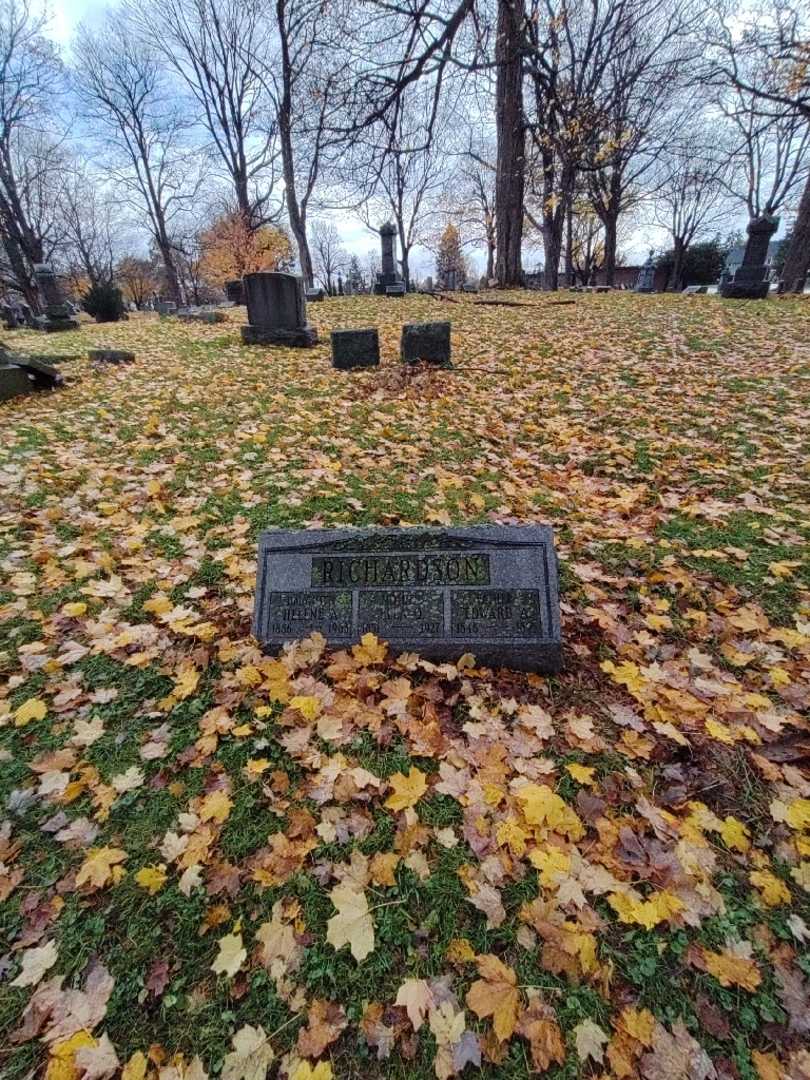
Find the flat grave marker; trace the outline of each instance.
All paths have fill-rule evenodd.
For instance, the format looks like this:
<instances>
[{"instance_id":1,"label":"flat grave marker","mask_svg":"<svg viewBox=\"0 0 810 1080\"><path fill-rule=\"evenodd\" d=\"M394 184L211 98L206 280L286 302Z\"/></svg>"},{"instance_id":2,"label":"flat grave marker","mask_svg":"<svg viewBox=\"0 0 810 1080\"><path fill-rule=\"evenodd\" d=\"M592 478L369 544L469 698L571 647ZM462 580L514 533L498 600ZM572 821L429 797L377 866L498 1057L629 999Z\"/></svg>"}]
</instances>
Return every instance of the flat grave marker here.
<instances>
[{"instance_id":1,"label":"flat grave marker","mask_svg":"<svg viewBox=\"0 0 810 1080\"><path fill-rule=\"evenodd\" d=\"M548 673L558 672L562 663L557 566L550 527L526 525L267 531L260 535L254 623L254 636L270 650L319 630L332 647L350 646L369 631L389 642L394 653L412 650L431 660L451 661L470 651L481 664Z\"/></svg>"}]
</instances>

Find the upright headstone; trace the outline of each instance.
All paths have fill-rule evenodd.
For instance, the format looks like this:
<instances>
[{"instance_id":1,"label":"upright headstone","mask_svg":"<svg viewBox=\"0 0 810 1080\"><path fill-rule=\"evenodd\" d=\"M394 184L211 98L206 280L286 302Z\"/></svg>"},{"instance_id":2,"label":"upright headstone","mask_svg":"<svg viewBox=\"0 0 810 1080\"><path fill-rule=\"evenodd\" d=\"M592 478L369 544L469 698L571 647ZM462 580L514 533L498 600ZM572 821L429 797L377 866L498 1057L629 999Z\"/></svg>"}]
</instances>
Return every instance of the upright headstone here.
<instances>
[{"instance_id":1,"label":"upright headstone","mask_svg":"<svg viewBox=\"0 0 810 1080\"><path fill-rule=\"evenodd\" d=\"M453 268L449 268L445 274L445 289L448 291L456 291L457 285L457 271Z\"/></svg>"},{"instance_id":2,"label":"upright headstone","mask_svg":"<svg viewBox=\"0 0 810 1080\"><path fill-rule=\"evenodd\" d=\"M244 304L244 291L242 279L235 279L230 281L226 282L225 287L226 296L229 301L238 306Z\"/></svg>"},{"instance_id":3,"label":"upright headstone","mask_svg":"<svg viewBox=\"0 0 810 1080\"><path fill-rule=\"evenodd\" d=\"M449 321L437 321L439 322L405 324L402 329L400 357L402 362L412 364L422 361L448 368L452 367L451 358L451 344L450 335L451 325Z\"/></svg>"},{"instance_id":4,"label":"upright headstone","mask_svg":"<svg viewBox=\"0 0 810 1080\"><path fill-rule=\"evenodd\" d=\"M349 646L368 632L388 641L394 654L412 650L431 660L452 661L470 651L478 663L548 673L560 671L561 640L556 558L551 528L536 525L352 530L278 530L260 534L253 634L270 650L319 630L332 646Z\"/></svg>"},{"instance_id":5,"label":"upright headstone","mask_svg":"<svg viewBox=\"0 0 810 1080\"><path fill-rule=\"evenodd\" d=\"M157 308L159 315L164 316L175 315L178 309L176 302L172 301L165 301L159 300L157 303Z\"/></svg>"},{"instance_id":6,"label":"upright headstone","mask_svg":"<svg viewBox=\"0 0 810 1080\"><path fill-rule=\"evenodd\" d=\"M724 282L719 289L723 298L764 299L768 296L770 286L767 259L770 240L779 227L779 218L768 214L764 214L759 217L752 219L747 226L748 239L741 264L730 279Z\"/></svg>"},{"instance_id":7,"label":"upright headstone","mask_svg":"<svg viewBox=\"0 0 810 1080\"><path fill-rule=\"evenodd\" d=\"M342 275L338 273L337 284L337 292L339 296L344 295L344 285Z\"/></svg>"},{"instance_id":8,"label":"upright headstone","mask_svg":"<svg viewBox=\"0 0 810 1080\"><path fill-rule=\"evenodd\" d=\"M16 329L20 324L17 313L11 305L3 303L0 306L0 316L3 320L5 329L10 330Z\"/></svg>"},{"instance_id":9,"label":"upright headstone","mask_svg":"<svg viewBox=\"0 0 810 1080\"><path fill-rule=\"evenodd\" d=\"M331 334L332 366L340 370L378 366L380 361L379 338L377 328L351 329L334 330Z\"/></svg>"},{"instance_id":10,"label":"upright headstone","mask_svg":"<svg viewBox=\"0 0 810 1080\"><path fill-rule=\"evenodd\" d=\"M649 253L649 257L640 270L634 291L642 293L653 293L655 290L654 282L655 276L655 265L652 248Z\"/></svg>"},{"instance_id":11,"label":"upright headstone","mask_svg":"<svg viewBox=\"0 0 810 1080\"><path fill-rule=\"evenodd\" d=\"M40 324L44 330L51 332L78 329L79 325L78 321L72 317L71 306L67 300L59 278L49 266L43 263L34 265L34 273L38 288L44 300L45 314Z\"/></svg>"},{"instance_id":12,"label":"upright headstone","mask_svg":"<svg viewBox=\"0 0 810 1080\"><path fill-rule=\"evenodd\" d=\"M404 283L396 268L396 243L397 229L393 223L387 222L380 227L381 245L381 270L377 275L377 280L373 291L380 295L399 295L399 289L394 293L388 293L389 287L402 285L404 290Z\"/></svg>"},{"instance_id":13,"label":"upright headstone","mask_svg":"<svg viewBox=\"0 0 810 1080\"><path fill-rule=\"evenodd\" d=\"M275 272L258 272L247 275L243 278L249 323L241 328L242 340L247 344L272 344L302 347L312 346L318 342L317 331L307 322L303 278L292 274Z\"/></svg>"},{"instance_id":14,"label":"upright headstone","mask_svg":"<svg viewBox=\"0 0 810 1080\"><path fill-rule=\"evenodd\" d=\"M434 290L434 282L432 276L427 276L425 283L425 291L432 293Z\"/></svg>"}]
</instances>

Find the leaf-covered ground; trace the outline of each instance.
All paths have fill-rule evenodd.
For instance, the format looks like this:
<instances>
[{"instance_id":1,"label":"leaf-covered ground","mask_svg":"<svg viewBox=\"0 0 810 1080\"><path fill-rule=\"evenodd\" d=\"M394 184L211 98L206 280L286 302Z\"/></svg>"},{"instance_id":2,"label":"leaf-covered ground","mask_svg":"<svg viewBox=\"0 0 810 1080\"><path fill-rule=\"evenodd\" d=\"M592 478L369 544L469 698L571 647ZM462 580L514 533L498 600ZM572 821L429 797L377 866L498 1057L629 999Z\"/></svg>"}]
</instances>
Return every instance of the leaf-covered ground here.
<instances>
[{"instance_id":1,"label":"leaf-covered ground","mask_svg":"<svg viewBox=\"0 0 810 1080\"><path fill-rule=\"evenodd\" d=\"M126 1080L397 1078L584 1076L661 1080L810 1077L810 819L808 485L810 309L806 300L725 303L711 297L581 296L574 305L517 293L525 308L356 297L311 306L323 343L311 352L241 347L237 311L224 326L192 326L148 316L50 338L23 331L8 337L18 349L81 354L95 342L135 348L137 365L97 370L80 357L63 361L66 389L0 405L0 633L0 1076L100 1080L122 1070ZM257 533L265 527L511 521L552 523L561 560L566 667L557 679L478 669L470 656L442 667L388 652L375 638L330 655L316 637L264 658L249 635ZM401 321L452 318L455 371L401 373L396 357ZM385 361L378 371L341 375L328 366L329 327L380 325Z\"/></svg>"}]
</instances>

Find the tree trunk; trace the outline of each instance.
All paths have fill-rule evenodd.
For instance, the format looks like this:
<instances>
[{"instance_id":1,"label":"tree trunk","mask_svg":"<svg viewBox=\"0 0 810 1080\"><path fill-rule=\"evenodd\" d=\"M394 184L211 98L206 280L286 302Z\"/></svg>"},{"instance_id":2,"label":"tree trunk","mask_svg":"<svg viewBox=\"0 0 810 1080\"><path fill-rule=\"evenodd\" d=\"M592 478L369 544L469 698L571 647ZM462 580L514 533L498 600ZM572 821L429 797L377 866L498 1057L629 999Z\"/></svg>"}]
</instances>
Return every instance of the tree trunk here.
<instances>
[{"instance_id":1,"label":"tree trunk","mask_svg":"<svg viewBox=\"0 0 810 1080\"><path fill-rule=\"evenodd\" d=\"M286 0L276 0L276 15L281 49L282 91L278 112L278 126L284 181L290 226L298 248L300 268L306 287L314 287L313 265L306 232L306 207L300 204L296 188L295 163L292 136L292 82L293 76L286 22Z\"/></svg>"},{"instance_id":2,"label":"tree trunk","mask_svg":"<svg viewBox=\"0 0 810 1080\"><path fill-rule=\"evenodd\" d=\"M182 291L171 245L167 238L165 236L156 238L164 266L167 289L170 299L175 302L178 306L182 305Z\"/></svg>"},{"instance_id":3,"label":"tree trunk","mask_svg":"<svg viewBox=\"0 0 810 1080\"><path fill-rule=\"evenodd\" d=\"M617 240L617 216L611 212L602 219L605 233L604 247L605 251L604 257L605 283L612 287L615 283Z\"/></svg>"},{"instance_id":4,"label":"tree trunk","mask_svg":"<svg viewBox=\"0 0 810 1080\"><path fill-rule=\"evenodd\" d=\"M522 87L522 61L521 46L525 13L525 0L499 0L497 35L495 50L496 73L496 109L497 149L495 209L496 215L496 259L495 274L499 287L513 287L522 285L521 255L523 222L525 173L525 156Z\"/></svg>"},{"instance_id":5,"label":"tree trunk","mask_svg":"<svg viewBox=\"0 0 810 1080\"><path fill-rule=\"evenodd\" d=\"M675 238L673 248L673 262L667 286L667 291L677 292L682 288L681 283L683 276L686 250L683 240L679 238Z\"/></svg>"},{"instance_id":6,"label":"tree trunk","mask_svg":"<svg viewBox=\"0 0 810 1080\"><path fill-rule=\"evenodd\" d=\"M779 286L779 293L802 293L810 266L810 173L800 201L790 246L787 253Z\"/></svg>"},{"instance_id":7,"label":"tree trunk","mask_svg":"<svg viewBox=\"0 0 810 1080\"><path fill-rule=\"evenodd\" d=\"M569 287L575 284L574 278L573 257L573 217L572 206L569 205L566 212L566 240L565 255L566 283Z\"/></svg>"}]
</instances>

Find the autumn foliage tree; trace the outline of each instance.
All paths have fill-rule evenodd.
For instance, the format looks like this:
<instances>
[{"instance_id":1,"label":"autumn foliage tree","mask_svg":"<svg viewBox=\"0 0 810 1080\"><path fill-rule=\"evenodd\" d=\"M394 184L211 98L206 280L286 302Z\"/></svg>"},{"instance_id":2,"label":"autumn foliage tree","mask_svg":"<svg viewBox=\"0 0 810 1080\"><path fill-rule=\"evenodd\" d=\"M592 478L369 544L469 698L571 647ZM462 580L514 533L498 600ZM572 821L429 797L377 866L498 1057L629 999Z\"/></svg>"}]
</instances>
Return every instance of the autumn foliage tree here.
<instances>
[{"instance_id":1,"label":"autumn foliage tree","mask_svg":"<svg viewBox=\"0 0 810 1080\"><path fill-rule=\"evenodd\" d=\"M282 229L269 225L252 228L244 214L237 210L220 215L200 236L202 276L212 284L222 286L226 282L260 270L272 271L290 269L294 260L288 236Z\"/></svg>"},{"instance_id":2,"label":"autumn foliage tree","mask_svg":"<svg viewBox=\"0 0 810 1080\"><path fill-rule=\"evenodd\" d=\"M457 227L453 223L448 223L440 238L436 262L436 274L440 288L460 287L466 282L467 274L466 263L461 248L461 238Z\"/></svg>"}]
</instances>

